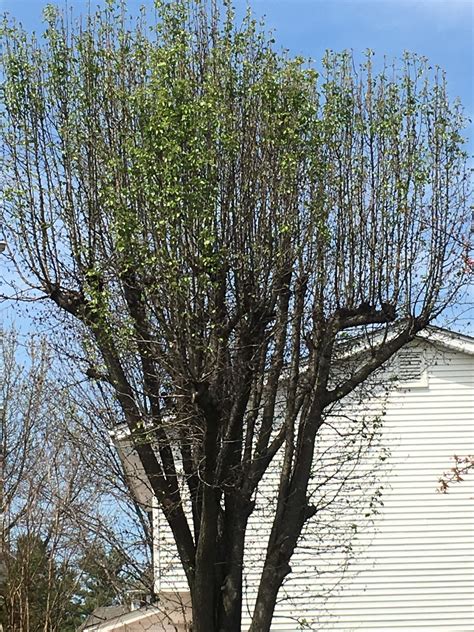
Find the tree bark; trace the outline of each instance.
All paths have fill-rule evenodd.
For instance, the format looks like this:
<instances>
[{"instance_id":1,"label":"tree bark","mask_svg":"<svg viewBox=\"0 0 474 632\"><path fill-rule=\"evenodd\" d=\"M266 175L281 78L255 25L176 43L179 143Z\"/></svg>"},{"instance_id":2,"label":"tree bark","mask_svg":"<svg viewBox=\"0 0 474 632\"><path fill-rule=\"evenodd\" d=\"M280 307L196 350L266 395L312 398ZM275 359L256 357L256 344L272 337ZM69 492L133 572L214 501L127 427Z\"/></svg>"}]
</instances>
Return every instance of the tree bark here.
<instances>
[{"instance_id":1,"label":"tree bark","mask_svg":"<svg viewBox=\"0 0 474 632\"><path fill-rule=\"evenodd\" d=\"M221 590L221 599L218 632L240 632L241 626L243 587L243 571L245 547L245 537L248 520L253 508L253 504L240 496L238 491L233 491L226 495L225 531L224 538L226 559L222 561L225 563L225 575Z\"/></svg>"}]
</instances>

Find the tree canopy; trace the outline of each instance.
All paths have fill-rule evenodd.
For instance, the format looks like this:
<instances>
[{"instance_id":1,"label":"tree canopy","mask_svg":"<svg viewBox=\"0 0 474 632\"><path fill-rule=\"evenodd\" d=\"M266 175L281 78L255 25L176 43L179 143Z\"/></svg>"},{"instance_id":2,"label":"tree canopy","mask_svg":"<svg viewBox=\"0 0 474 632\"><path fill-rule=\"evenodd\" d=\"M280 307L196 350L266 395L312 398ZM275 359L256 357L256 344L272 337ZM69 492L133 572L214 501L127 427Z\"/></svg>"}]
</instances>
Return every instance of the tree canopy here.
<instances>
[{"instance_id":1,"label":"tree canopy","mask_svg":"<svg viewBox=\"0 0 474 632\"><path fill-rule=\"evenodd\" d=\"M45 10L46 29L41 43L10 22L3 23L3 221L7 239L24 288L47 301L84 348L83 370L114 393L142 464L174 536L191 592L195 632L240 631L245 534L255 490L277 457L281 471L278 498L250 632L268 632L277 596L303 526L316 513L307 494L317 436L328 408L352 392L454 301L468 274L464 233L469 196L461 105L449 101L444 75L415 54L377 66L370 51L358 66L350 53L327 53L318 71L303 59L278 52L273 40L250 14L237 24L231 2L156 1L156 19L129 20L122 2L108 2L106 8L77 25L52 6ZM363 333L372 344L370 353L349 375L338 376L334 369L338 341Z\"/></svg>"}]
</instances>

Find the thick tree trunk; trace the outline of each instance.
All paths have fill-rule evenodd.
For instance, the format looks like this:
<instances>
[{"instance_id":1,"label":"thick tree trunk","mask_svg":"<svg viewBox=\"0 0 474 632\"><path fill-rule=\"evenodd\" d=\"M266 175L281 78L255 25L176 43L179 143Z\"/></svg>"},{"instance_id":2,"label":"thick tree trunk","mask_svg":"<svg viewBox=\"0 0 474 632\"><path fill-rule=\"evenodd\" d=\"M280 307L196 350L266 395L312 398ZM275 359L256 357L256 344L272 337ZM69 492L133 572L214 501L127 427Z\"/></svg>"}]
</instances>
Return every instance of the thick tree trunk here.
<instances>
[{"instance_id":1,"label":"thick tree trunk","mask_svg":"<svg viewBox=\"0 0 474 632\"><path fill-rule=\"evenodd\" d=\"M225 575L223 584L221 588L221 599L218 632L241 632L242 600L243 596L242 583L246 531L248 520L252 510L252 503L239 496L236 492L226 495L226 512L224 542L225 559L223 561L225 565Z\"/></svg>"},{"instance_id":2,"label":"thick tree trunk","mask_svg":"<svg viewBox=\"0 0 474 632\"><path fill-rule=\"evenodd\" d=\"M196 554L196 565L194 583L191 593L193 614L193 632L216 632L216 571L218 526L219 492L211 487L205 487L203 495L203 501L200 531Z\"/></svg>"},{"instance_id":3,"label":"thick tree trunk","mask_svg":"<svg viewBox=\"0 0 474 632\"><path fill-rule=\"evenodd\" d=\"M213 527L218 524L217 518L212 515L213 511L219 512L219 500L217 495L215 505L203 505L203 515L210 521L209 525L205 519L201 523L201 530L196 558L195 580L192 591L193 625L193 632L241 632L242 599L243 595L242 582L245 536L248 520L251 513L252 503L236 496L234 491L226 499L226 510L224 515L223 534ZM209 494L215 490L209 490Z\"/></svg>"}]
</instances>

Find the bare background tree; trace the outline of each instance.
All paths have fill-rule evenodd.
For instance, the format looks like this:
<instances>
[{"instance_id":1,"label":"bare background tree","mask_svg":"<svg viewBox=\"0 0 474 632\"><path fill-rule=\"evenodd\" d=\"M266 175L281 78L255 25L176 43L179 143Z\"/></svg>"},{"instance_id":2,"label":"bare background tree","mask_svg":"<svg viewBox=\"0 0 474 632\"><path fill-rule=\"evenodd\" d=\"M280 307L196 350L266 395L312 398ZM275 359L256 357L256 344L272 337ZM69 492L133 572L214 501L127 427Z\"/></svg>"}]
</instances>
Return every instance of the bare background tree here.
<instances>
[{"instance_id":1,"label":"bare background tree","mask_svg":"<svg viewBox=\"0 0 474 632\"><path fill-rule=\"evenodd\" d=\"M254 493L276 457L281 464L276 502L250 632L268 632L278 594L303 528L317 512L318 502L308 494L308 484L315 467L314 446L328 409L345 398L450 305L466 279L464 228L469 195L462 131L464 119L460 105L449 101L442 72L431 71L425 59L409 55L376 71L371 52L359 67L348 53L326 55L319 74L303 60L276 53L272 41L250 15L237 25L231 3L180 0L156 3L156 21L129 22L122 2L109 2L103 11L75 26L56 9L47 7L45 41L41 44L7 21L4 25L3 68L4 228L24 291L49 303L70 336L82 339L89 363L88 375L113 389L143 466L175 540L192 597L194 632L237 632L241 628L242 574L247 524L255 506ZM339 342L356 335L364 336L370 349L345 375L334 370ZM189 498L191 510L188 516L183 498Z\"/></svg>"},{"instance_id":2,"label":"bare background tree","mask_svg":"<svg viewBox=\"0 0 474 632\"><path fill-rule=\"evenodd\" d=\"M136 519L135 505L123 483L123 474L117 462L114 470L113 450L107 432L95 430L83 397L78 406L73 389L65 390L59 381L52 348L43 340L20 344L18 336L10 332L2 332L0 338L0 355L1 449L0 474L1 560L4 574L0 599L0 620L6 632L64 632L75 630L83 616L99 605L109 605L112 599L127 600L127 591L133 588L152 590L151 577L147 571L150 567L150 544ZM134 519L130 520L127 511L133 510Z\"/></svg>"}]
</instances>

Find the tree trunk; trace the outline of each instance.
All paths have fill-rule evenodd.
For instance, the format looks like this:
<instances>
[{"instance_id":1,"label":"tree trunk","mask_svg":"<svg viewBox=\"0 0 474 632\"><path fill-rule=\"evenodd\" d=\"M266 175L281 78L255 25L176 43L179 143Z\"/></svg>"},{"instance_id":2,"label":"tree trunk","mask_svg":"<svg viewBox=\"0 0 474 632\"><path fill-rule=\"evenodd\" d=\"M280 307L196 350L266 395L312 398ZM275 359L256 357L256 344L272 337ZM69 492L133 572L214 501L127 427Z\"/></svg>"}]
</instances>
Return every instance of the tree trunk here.
<instances>
[{"instance_id":1,"label":"tree trunk","mask_svg":"<svg viewBox=\"0 0 474 632\"><path fill-rule=\"evenodd\" d=\"M267 557L261 578L258 596L249 632L269 632L273 617L277 596L281 585L284 579L291 571L289 564L280 559L277 551L271 557Z\"/></svg>"},{"instance_id":2,"label":"tree trunk","mask_svg":"<svg viewBox=\"0 0 474 632\"><path fill-rule=\"evenodd\" d=\"M274 522L269 540L266 558L259 585L257 599L249 632L269 632L274 612L278 592L285 577L291 572L290 561L296 546L303 527L307 519L315 513L308 508L307 499L307 489L310 476L316 434L322 423L322 408L319 402L319 398L315 397L308 417L308 421L299 439L299 453L298 458L287 494L279 498L277 510L280 519Z\"/></svg>"},{"instance_id":3,"label":"tree trunk","mask_svg":"<svg viewBox=\"0 0 474 632\"><path fill-rule=\"evenodd\" d=\"M216 553L218 532L217 528L219 503L219 492L210 486L205 486L203 494L203 502L200 531L196 554L196 565L193 588L191 592L193 615L193 632L214 632L216 627Z\"/></svg>"},{"instance_id":4,"label":"tree trunk","mask_svg":"<svg viewBox=\"0 0 474 632\"><path fill-rule=\"evenodd\" d=\"M251 502L244 499L235 490L226 495L226 508L224 542L225 559L223 561L225 565L225 575L223 584L221 588L221 599L218 632L240 632L241 628L242 604L243 591L242 586L246 528L253 506Z\"/></svg>"}]
</instances>

